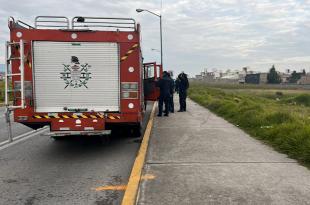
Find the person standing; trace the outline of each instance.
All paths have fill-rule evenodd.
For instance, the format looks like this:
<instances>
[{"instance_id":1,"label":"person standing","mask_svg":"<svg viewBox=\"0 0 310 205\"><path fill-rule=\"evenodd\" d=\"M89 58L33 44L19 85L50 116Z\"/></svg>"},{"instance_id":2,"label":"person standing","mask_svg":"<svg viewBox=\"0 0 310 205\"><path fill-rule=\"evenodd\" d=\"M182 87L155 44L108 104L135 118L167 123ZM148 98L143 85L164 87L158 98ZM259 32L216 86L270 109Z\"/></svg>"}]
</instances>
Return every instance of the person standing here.
<instances>
[{"instance_id":1,"label":"person standing","mask_svg":"<svg viewBox=\"0 0 310 205\"><path fill-rule=\"evenodd\" d=\"M187 76L188 75L183 72L181 74L180 73L176 82L177 91L179 94L179 98L180 110L179 108L178 112L184 112L186 111L186 107L187 89L189 88L189 84Z\"/></svg>"},{"instance_id":2,"label":"person standing","mask_svg":"<svg viewBox=\"0 0 310 205\"><path fill-rule=\"evenodd\" d=\"M174 99L173 101L174 95L173 97L175 88L175 83L172 77L173 74L171 70L169 73L168 71L168 76L171 82L171 84L172 88L170 92L172 93L170 93L169 102L169 111L172 113L174 113Z\"/></svg>"},{"instance_id":3,"label":"person standing","mask_svg":"<svg viewBox=\"0 0 310 205\"><path fill-rule=\"evenodd\" d=\"M164 116L169 116L169 99L173 88L172 87L171 81L169 77L168 78L168 74L165 70L163 73L163 77L157 82L156 86L160 88L160 94L159 98L158 109L159 111L157 116L160 117L162 116L163 112L163 105L165 105L165 112Z\"/></svg>"}]
</instances>

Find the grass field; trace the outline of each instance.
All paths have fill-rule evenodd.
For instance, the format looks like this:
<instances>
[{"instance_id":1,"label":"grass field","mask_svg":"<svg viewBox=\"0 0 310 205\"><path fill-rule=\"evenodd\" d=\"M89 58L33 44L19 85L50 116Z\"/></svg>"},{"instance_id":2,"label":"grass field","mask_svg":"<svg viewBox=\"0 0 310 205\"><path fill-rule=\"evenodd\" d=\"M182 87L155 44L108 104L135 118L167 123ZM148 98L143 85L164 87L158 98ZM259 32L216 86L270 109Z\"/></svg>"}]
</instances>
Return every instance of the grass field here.
<instances>
[{"instance_id":1,"label":"grass field","mask_svg":"<svg viewBox=\"0 0 310 205\"><path fill-rule=\"evenodd\" d=\"M5 81L0 81L0 106L4 106L5 96ZM13 96L11 92L10 97L10 101L14 100L13 99ZM11 86L9 86L10 88L11 90Z\"/></svg>"},{"instance_id":2,"label":"grass field","mask_svg":"<svg viewBox=\"0 0 310 205\"><path fill-rule=\"evenodd\" d=\"M213 112L229 121L244 130L252 136L263 141L272 146L277 150L288 155L290 157L296 159L303 164L310 168L310 91L305 90L271 89L267 89L239 86L219 86L220 88L197 83L192 83L189 92L190 98L209 109Z\"/></svg>"},{"instance_id":3,"label":"grass field","mask_svg":"<svg viewBox=\"0 0 310 205\"><path fill-rule=\"evenodd\" d=\"M4 85L5 87L4 81L0 81L0 104L1 106L4 102L5 95L5 91L4 88L5 90Z\"/></svg>"}]
</instances>

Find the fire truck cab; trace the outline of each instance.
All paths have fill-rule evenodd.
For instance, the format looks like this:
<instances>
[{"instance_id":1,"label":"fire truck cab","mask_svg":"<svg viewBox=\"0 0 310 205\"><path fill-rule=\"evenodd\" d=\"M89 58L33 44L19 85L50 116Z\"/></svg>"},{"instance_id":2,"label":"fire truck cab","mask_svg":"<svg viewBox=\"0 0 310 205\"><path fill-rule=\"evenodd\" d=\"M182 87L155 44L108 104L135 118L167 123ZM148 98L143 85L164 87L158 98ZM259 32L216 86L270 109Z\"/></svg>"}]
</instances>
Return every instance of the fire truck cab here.
<instances>
[{"instance_id":1,"label":"fire truck cab","mask_svg":"<svg viewBox=\"0 0 310 205\"><path fill-rule=\"evenodd\" d=\"M155 85L155 81L161 77L162 67L154 62L143 65L140 41L140 25L136 23L134 19L124 18L74 17L70 21L67 17L57 16L37 16L33 26L10 17L8 22L10 31L10 40L6 44L6 94L5 103L8 109L14 111L14 121L33 128L39 128L46 125L50 126L50 136L76 135L99 135L110 134L112 125L128 125L139 132L145 109L145 100L157 100L159 92Z\"/></svg>"}]
</instances>

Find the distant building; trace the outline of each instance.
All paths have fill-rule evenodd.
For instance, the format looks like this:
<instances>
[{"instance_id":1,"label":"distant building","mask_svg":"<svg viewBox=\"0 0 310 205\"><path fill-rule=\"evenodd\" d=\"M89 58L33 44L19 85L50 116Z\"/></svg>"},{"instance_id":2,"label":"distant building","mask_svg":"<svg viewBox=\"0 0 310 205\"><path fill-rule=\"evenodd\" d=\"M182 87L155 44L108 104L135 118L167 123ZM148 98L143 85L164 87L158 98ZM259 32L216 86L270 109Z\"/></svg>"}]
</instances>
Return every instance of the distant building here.
<instances>
[{"instance_id":1,"label":"distant building","mask_svg":"<svg viewBox=\"0 0 310 205\"><path fill-rule=\"evenodd\" d=\"M206 72L203 78L204 80L208 82L216 80L215 79L215 73L213 72Z\"/></svg>"},{"instance_id":2,"label":"distant building","mask_svg":"<svg viewBox=\"0 0 310 205\"><path fill-rule=\"evenodd\" d=\"M297 84L305 85L309 85L310 83L310 74L308 73L307 75L301 76L301 77L297 82Z\"/></svg>"},{"instance_id":3,"label":"distant building","mask_svg":"<svg viewBox=\"0 0 310 205\"><path fill-rule=\"evenodd\" d=\"M224 72L215 68L213 68L211 72L209 71L208 73L208 69L204 69L200 74L195 76L196 81L197 80L201 80L205 82L212 83L226 83L241 84L246 83L259 84L263 84L267 83L267 73L257 73L253 71L252 70L251 72L249 67L243 67L241 71L240 70L228 69Z\"/></svg>"},{"instance_id":4,"label":"distant building","mask_svg":"<svg viewBox=\"0 0 310 205\"><path fill-rule=\"evenodd\" d=\"M280 74L281 82L284 83L289 83L289 82L291 75L292 74L286 73L280 73L279 76Z\"/></svg>"},{"instance_id":5,"label":"distant building","mask_svg":"<svg viewBox=\"0 0 310 205\"><path fill-rule=\"evenodd\" d=\"M245 77L245 83L250 84L259 84L260 82L260 74L247 74Z\"/></svg>"},{"instance_id":6,"label":"distant building","mask_svg":"<svg viewBox=\"0 0 310 205\"><path fill-rule=\"evenodd\" d=\"M267 82L267 73L258 73L254 74L247 74L245 77L245 83L250 84L266 84Z\"/></svg>"},{"instance_id":7,"label":"distant building","mask_svg":"<svg viewBox=\"0 0 310 205\"><path fill-rule=\"evenodd\" d=\"M260 75L260 84L267 84L268 82L268 78L267 80L268 73L259 73Z\"/></svg>"},{"instance_id":8,"label":"distant building","mask_svg":"<svg viewBox=\"0 0 310 205\"><path fill-rule=\"evenodd\" d=\"M228 74L222 77L221 79L225 79L238 80L239 78L239 74L237 73L228 73Z\"/></svg>"},{"instance_id":9,"label":"distant building","mask_svg":"<svg viewBox=\"0 0 310 205\"><path fill-rule=\"evenodd\" d=\"M201 75L197 75L196 74L195 79L200 80L204 79L203 78L203 76Z\"/></svg>"},{"instance_id":10,"label":"distant building","mask_svg":"<svg viewBox=\"0 0 310 205\"><path fill-rule=\"evenodd\" d=\"M248 72L249 67L243 67L242 71L238 73L238 77L239 81L240 84L244 84L245 82L245 78Z\"/></svg>"}]
</instances>

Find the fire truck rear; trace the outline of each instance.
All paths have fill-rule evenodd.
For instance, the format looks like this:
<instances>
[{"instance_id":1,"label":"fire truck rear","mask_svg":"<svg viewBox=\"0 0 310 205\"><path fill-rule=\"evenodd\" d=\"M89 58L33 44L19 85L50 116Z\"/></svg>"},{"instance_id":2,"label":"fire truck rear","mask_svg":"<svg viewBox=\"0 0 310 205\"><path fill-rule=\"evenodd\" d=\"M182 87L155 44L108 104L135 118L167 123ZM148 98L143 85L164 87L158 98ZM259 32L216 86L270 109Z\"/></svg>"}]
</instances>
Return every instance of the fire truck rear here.
<instances>
[{"instance_id":1,"label":"fire truck rear","mask_svg":"<svg viewBox=\"0 0 310 205\"><path fill-rule=\"evenodd\" d=\"M75 17L70 21L67 17L53 16L37 16L33 26L10 17L9 21L10 35L10 41L6 43L6 97L5 101L8 109L14 111L14 121L18 122L33 128L37 128L50 125L50 136L77 135L99 135L110 134L112 125L130 125L136 133L139 133L145 107L145 100L156 100L159 91L155 88L154 82L162 72L162 68L154 63L150 63L143 66L140 45L140 27L133 19L122 18Z\"/></svg>"}]
</instances>

